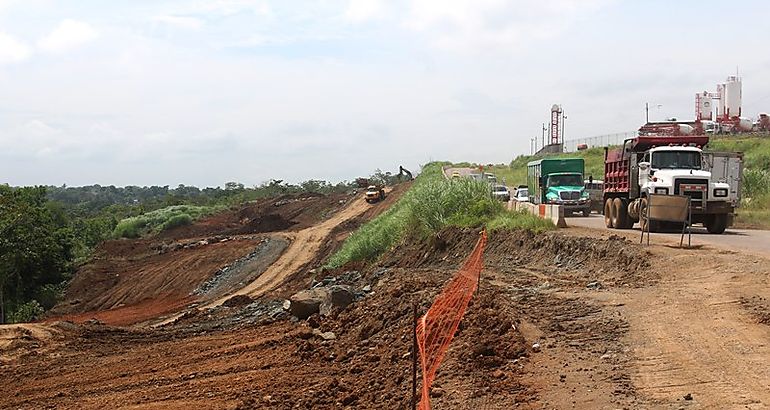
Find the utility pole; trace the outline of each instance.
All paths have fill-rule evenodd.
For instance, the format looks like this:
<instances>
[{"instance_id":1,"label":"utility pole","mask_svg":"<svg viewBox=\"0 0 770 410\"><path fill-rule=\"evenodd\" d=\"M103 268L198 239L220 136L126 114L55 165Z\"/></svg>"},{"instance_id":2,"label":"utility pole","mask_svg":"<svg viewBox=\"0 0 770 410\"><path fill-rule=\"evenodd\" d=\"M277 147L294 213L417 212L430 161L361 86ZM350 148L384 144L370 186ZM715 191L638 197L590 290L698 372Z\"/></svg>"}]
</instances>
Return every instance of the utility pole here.
<instances>
[{"instance_id":1,"label":"utility pole","mask_svg":"<svg viewBox=\"0 0 770 410\"><path fill-rule=\"evenodd\" d=\"M545 136L548 129L545 124L544 122L542 125L542 147L545 147Z\"/></svg>"},{"instance_id":2,"label":"utility pole","mask_svg":"<svg viewBox=\"0 0 770 410\"><path fill-rule=\"evenodd\" d=\"M647 125L649 122L649 105L646 101L645 105L646 123Z\"/></svg>"}]
</instances>

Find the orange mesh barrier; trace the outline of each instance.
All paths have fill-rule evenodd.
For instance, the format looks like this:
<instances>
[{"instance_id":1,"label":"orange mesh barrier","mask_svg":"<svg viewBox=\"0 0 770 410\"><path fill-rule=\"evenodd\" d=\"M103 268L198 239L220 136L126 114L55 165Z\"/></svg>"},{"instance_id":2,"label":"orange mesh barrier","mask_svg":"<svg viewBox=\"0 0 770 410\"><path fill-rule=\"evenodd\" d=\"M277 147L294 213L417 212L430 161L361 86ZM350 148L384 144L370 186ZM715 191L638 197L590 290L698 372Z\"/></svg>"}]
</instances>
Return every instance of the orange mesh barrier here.
<instances>
[{"instance_id":1,"label":"orange mesh barrier","mask_svg":"<svg viewBox=\"0 0 770 410\"><path fill-rule=\"evenodd\" d=\"M487 239L486 231L483 231L473 251L462 267L437 297L427 313L418 320L416 331L416 337L419 350L422 369L422 395L419 405L419 410L430 410L430 388L438 369L451 342L473 294L477 288L483 264L483 254Z\"/></svg>"}]
</instances>

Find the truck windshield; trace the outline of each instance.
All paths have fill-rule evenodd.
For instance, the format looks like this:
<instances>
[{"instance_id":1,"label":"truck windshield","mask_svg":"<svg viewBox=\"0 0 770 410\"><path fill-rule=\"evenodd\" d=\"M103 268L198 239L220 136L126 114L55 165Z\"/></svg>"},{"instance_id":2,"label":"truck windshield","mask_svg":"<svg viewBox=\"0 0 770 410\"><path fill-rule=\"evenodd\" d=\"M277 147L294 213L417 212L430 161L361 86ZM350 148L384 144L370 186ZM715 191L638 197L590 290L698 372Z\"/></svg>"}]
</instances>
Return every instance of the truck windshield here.
<instances>
[{"instance_id":1,"label":"truck windshield","mask_svg":"<svg viewBox=\"0 0 770 410\"><path fill-rule=\"evenodd\" d=\"M699 152L689 151L664 151L662 152L655 152L652 156L652 168L659 169L701 169L701 155Z\"/></svg>"},{"instance_id":2,"label":"truck windshield","mask_svg":"<svg viewBox=\"0 0 770 410\"><path fill-rule=\"evenodd\" d=\"M572 174L574 175L553 175L548 178L548 187L563 186L583 186L583 182L582 175Z\"/></svg>"}]
</instances>

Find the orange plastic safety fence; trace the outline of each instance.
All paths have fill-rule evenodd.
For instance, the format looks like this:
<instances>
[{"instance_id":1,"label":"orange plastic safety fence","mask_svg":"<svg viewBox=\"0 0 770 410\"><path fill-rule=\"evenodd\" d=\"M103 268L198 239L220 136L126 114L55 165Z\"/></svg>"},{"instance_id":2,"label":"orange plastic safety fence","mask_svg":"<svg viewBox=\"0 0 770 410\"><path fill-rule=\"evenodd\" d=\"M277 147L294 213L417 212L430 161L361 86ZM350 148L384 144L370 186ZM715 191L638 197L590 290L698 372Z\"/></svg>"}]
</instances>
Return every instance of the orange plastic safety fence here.
<instances>
[{"instance_id":1,"label":"orange plastic safety fence","mask_svg":"<svg viewBox=\"0 0 770 410\"><path fill-rule=\"evenodd\" d=\"M476 290L483 265L483 254L487 239L486 231L483 231L473 251L462 267L437 297L427 313L418 320L416 334L422 369L422 393L419 405L419 410L430 410L430 388L438 369L451 342L473 294Z\"/></svg>"}]
</instances>

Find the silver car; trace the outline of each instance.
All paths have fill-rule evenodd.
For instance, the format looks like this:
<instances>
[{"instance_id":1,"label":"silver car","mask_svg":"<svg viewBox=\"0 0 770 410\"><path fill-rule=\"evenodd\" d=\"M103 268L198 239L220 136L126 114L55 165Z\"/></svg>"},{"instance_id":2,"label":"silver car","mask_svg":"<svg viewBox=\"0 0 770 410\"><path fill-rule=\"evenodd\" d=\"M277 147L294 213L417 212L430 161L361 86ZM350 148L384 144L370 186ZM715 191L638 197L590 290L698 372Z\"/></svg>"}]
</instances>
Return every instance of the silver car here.
<instances>
[{"instance_id":1,"label":"silver car","mask_svg":"<svg viewBox=\"0 0 770 410\"><path fill-rule=\"evenodd\" d=\"M506 186L502 185L494 185L492 188L492 193L493 197L500 200L504 202L508 202L511 198L510 192Z\"/></svg>"}]
</instances>

